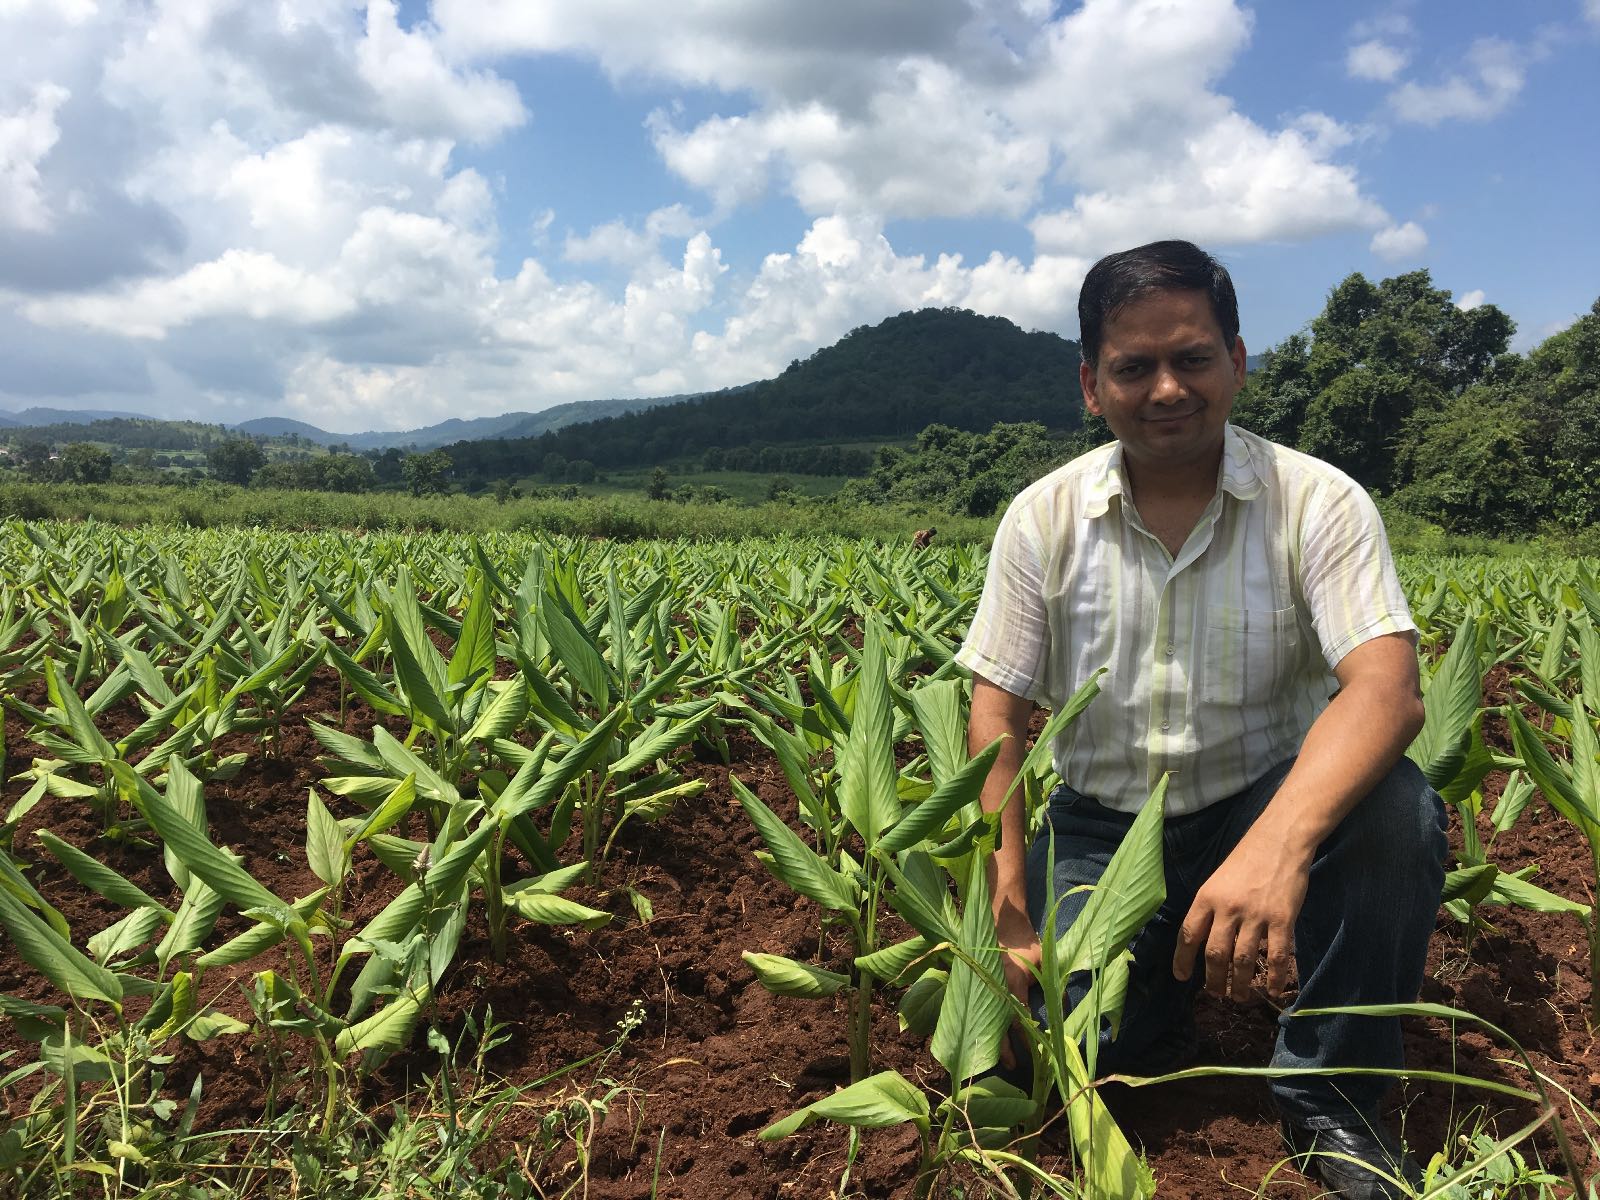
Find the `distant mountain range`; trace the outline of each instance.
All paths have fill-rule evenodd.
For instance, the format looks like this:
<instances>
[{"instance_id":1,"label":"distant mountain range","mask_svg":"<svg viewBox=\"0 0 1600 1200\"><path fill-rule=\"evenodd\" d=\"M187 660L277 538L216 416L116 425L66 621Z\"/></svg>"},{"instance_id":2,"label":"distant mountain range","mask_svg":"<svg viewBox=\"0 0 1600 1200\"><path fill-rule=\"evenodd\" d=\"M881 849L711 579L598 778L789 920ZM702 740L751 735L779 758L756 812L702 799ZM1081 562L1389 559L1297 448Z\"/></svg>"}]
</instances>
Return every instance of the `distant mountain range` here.
<instances>
[{"instance_id":1,"label":"distant mountain range","mask_svg":"<svg viewBox=\"0 0 1600 1200\"><path fill-rule=\"evenodd\" d=\"M304 422L280 417L259 418L232 425L233 430L259 437L287 437L293 433L320 446L347 445L356 451L394 447L428 450L456 442L493 438L536 436L575 422L595 420L689 399L693 393L660 397L570 402L537 412L516 411L490 417L465 419L453 418L434 425L403 431L377 431L346 435L331 433Z\"/></svg>"},{"instance_id":2,"label":"distant mountain range","mask_svg":"<svg viewBox=\"0 0 1600 1200\"><path fill-rule=\"evenodd\" d=\"M355 434L332 433L311 424L289 418L268 417L209 427L274 441L286 441L295 437L319 446L347 446L356 451L394 447L425 451L449 444L486 438L535 437L572 423L622 415L692 398L693 393L672 396L565 403L539 412L512 412L493 417L466 419L453 418L439 424L403 431L372 431ZM32 407L20 412L0 412L0 431L38 430L46 440L72 440L73 433L61 427L98 426L82 433L87 440L127 444L129 429L121 422L136 422L141 430L135 444L148 444L150 425L182 427L189 436L202 426L195 422L163 420L139 413L101 410L72 410Z\"/></svg>"},{"instance_id":3,"label":"distant mountain range","mask_svg":"<svg viewBox=\"0 0 1600 1200\"><path fill-rule=\"evenodd\" d=\"M87 424L94 421L124 418L150 420L147 414L120 411L102 410L69 410L39 407L31 407L20 412L0 412L0 428L32 427L59 424Z\"/></svg>"}]
</instances>

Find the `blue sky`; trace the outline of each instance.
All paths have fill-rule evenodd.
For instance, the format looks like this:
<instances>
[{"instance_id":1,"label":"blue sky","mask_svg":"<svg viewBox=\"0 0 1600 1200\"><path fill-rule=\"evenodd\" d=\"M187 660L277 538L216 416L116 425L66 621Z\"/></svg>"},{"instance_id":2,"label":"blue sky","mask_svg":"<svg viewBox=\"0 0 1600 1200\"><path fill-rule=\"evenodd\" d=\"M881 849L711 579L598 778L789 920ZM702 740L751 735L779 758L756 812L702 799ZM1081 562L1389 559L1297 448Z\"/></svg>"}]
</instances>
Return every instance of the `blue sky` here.
<instances>
[{"instance_id":1,"label":"blue sky","mask_svg":"<svg viewBox=\"0 0 1600 1200\"><path fill-rule=\"evenodd\" d=\"M715 388L767 376L859 325L928 304L963 306L1074 336L1076 287L1098 255L1156 237L1188 236L1216 252L1235 272L1247 345L1263 350L1307 323L1340 278L1426 269L1463 304L1496 303L1517 321L1519 349L1568 324L1600 295L1599 204L1600 0L1249 6L1232 0L810 0L435 0L431 2L10 0L0 5L0 43L25 50L0 62L0 408L92 406L222 421L283 414L349 433L591 399Z\"/></svg>"}]
</instances>

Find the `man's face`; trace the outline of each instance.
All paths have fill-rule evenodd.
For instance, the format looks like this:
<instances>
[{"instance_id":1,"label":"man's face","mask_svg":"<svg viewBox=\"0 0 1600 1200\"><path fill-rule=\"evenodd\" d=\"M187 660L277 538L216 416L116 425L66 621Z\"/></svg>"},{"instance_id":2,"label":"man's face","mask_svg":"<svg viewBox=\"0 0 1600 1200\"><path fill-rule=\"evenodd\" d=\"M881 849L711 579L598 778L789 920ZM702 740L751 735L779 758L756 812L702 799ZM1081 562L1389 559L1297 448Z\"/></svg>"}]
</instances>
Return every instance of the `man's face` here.
<instances>
[{"instance_id":1,"label":"man's face","mask_svg":"<svg viewBox=\"0 0 1600 1200\"><path fill-rule=\"evenodd\" d=\"M1137 467L1213 466L1221 450L1225 426L1245 374L1245 347L1238 337L1230 351L1205 293L1197 290L1163 290L1135 299L1105 323L1098 366L1080 365L1080 381L1088 411L1103 417L1122 445L1125 458Z\"/></svg>"}]
</instances>

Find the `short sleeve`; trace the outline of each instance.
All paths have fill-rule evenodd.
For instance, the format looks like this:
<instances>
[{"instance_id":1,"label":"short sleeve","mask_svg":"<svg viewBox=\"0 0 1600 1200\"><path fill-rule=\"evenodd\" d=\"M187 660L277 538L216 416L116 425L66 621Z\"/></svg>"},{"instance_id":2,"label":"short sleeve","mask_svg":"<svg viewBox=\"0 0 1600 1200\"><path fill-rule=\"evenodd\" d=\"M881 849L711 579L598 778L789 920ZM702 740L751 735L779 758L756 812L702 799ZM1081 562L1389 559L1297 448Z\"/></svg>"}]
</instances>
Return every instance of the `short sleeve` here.
<instances>
[{"instance_id":1,"label":"short sleeve","mask_svg":"<svg viewBox=\"0 0 1600 1200\"><path fill-rule=\"evenodd\" d=\"M1010 506L1000 524L991 550L983 593L967 636L956 657L959 664L1012 694L1038 700L1043 686L1049 645L1049 625L1042 592L1044 572L1040 534L1030 517L1029 506L1020 499Z\"/></svg>"},{"instance_id":2,"label":"short sleeve","mask_svg":"<svg viewBox=\"0 0 1600 1200\"><path fill-rule=\"evenodd\" d=\"M1302 589L1327 664L1331 670L1354 648L1378 636L1417 632L1396 573L1387 537L1375 505L1364 490L1346 476L1325 480L1304 513L1300 574Z\"/></svg>"}]
</instances>

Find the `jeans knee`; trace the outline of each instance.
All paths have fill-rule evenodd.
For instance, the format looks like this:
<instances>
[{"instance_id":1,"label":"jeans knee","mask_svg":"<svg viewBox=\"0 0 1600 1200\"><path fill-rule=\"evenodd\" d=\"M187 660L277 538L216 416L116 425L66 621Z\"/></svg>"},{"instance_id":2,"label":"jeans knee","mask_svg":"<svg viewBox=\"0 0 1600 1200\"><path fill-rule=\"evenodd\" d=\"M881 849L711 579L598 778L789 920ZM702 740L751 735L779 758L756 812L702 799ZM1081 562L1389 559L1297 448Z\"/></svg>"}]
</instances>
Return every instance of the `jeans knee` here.
<instances>
[{"instance_id":1,"label":"jeans knee","mask_svg":"<svg viewBox=\"0 0 1600 1200\"><path fill-rule=\"evenodd\" d=\"M1346 815L1329 848L1367 876L1387 875L1414 880L1425 888L1441 888L1448 847L1446 832L1447 823L1443 802L1413 762L1404 758Z\"/></svg>"}]
</instances>

